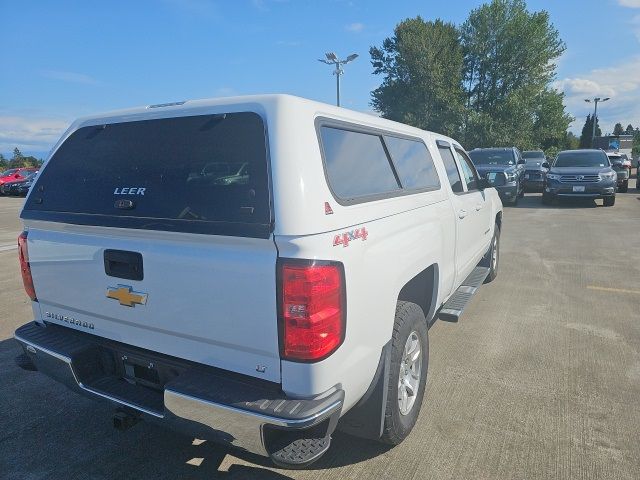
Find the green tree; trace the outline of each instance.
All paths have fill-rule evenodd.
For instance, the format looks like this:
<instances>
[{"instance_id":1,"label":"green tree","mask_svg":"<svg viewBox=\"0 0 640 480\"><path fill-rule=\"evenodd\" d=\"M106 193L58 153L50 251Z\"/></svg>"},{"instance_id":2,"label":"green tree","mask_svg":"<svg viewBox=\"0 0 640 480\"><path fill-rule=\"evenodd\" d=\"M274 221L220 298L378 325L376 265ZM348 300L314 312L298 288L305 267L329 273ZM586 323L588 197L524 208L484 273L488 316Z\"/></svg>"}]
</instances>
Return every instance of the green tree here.
<instances>
[{"instance_id":1,"label":"green tree","mask_svg":"<svg viewBox=\"0 0 640 480\"><path fill-rule=\"evenodd\" d=\"M595 119L595 125L596 123L595 130L595 136L597 137L602 136L602 131L599 125L599 117L596 116ZM593 124L592 127L593 129ZM591 147L591 144L590 145Z\"/></svg>"},{"instance_id":2,"label":"green tree","mask_svg":"<svg viewBox=\"0 0 640 480\"><path fill-rule=\"evenodd\" d=\"M640 128L637 127L634 132L634 138L633 140L632 155L635 159L636 158L640 157Z\"/></svg>"},{"instance_id":3,"label":"green tree","mask_svg":"<svg viewBox=\"0 0 640 480\"><path fill-rule=\"evenodd\" d=\"M466 143L481 146L510 145L514 144L527 145L538 142L535 137L536 112L542 108L547 111L551 107L560 110L553 112L557 126L561 127L553 137L560 140L572 119L563 111L562 98L549 87L556 70L555 60L566 50L558 32L552 24L546 11L528 12L525 0L493 0L472 11L461 28L461 42L463 47L465 71L465 85L467 96L467 105L471 112L467 128Z\"/></svg>"},{"instance_id":4,"label":"green tree","mask_svg":"<svg viewBox=\"0 0 640 480\"><path fill-rule=\"evenodd\" d=\"M21 152L18 147L15 147L13 151L13 156L9 162L9 166L10 168L14 168L23 167L24 165L24 161L25 157L24 156Z\"/></svg>"},{"instance_id":5,"label":"green tree","mask_svg":"<svg viewBox=\"0 0 640 480\"><path fill-rule=\"evenodd\" d=\"M593 117L589 114L586 119L584 126L583 126L579 142L579 148L583 149L592 147L593 123ZM602 134L601 130L598 123L598 119L596 117L596 129L595 136L601 136Z\"/></svg>"},{"instance_id":6,"label":"green tree","mask_svg":"<svg viewBox=\"0 0 640 480\"><path fill-rule=\"evenodd\" d=\"M384 76L381 86L372 92L372 105L384 117L458 137L469 147L518 145L523 148L537 148L562 147L568 126L574 119L565 112L563 94L550 87L556 71L555 59L566 49L547 12L528 12L525 0L494 0L472 11L460 29L441 20L425 21L420 17L405 20L396 26L393 37L385 39L382 46L369 49L375 74Z\"/></svg>"},{"instance_id":7,"label":"green tree","mask_svg":"<svg viewBox=\"0 0 640 480\"><path fill-rule=\"evenodd\" d=\"M566 132L566 133L563 140L563 144L562 146L564 150L571 150L578 149L580 140L576 135L571 132Z\"/></svg>"},{"instance_id":8,"label":"green tree","mask_svg":"<svg viewBox=\"0 0 640 480\"><path fill-rule=\"evenodd\" d=\"M3 156L5 155L0 154L0 172L4 171L4 170L8 169L9 165L9 161Z\"/></svg>"},{"instance_id":9,"label":"green tree","mask_svg":"<svg viewBox=\"0 0 640 480\"><path fill-rule=\"evenodd\" d=\"M560 151L565 150L573 150L579 148L579 138L571 132L566 132L563 136L562 140L559 145L553 145L545 149L545 154L547 157L554 158Z\"/></svg>"},{"instance_id":10,"label":"green tree","mask_svg":"<svg viewBox=\"0 0 640 480\"><path fill-rule=\"evenodd\" d=\"M569 136L567 129L574 118L565 113L563 104L564 94L553 89L545 88L535 100L534 104L533 119L533 125L528 140L528 148L541 148L545 151L553 147L560 149L570 149L571 147L567 143Z\"/></svg>"},{"instance_id":11,"label":"green tree","mask_svg":"<svg viewBox=\"0 0 640 480\"><path fill-rule=\"evenodd\" d=\"M43 160L32 156L26 156L16 147L13 152L13 156L7 163L7 168L33 167L39 167L43 164Z\"/></svg>"},{"instance_id":12,"label":"green tree","mask_svg":"<svg viewBox=\"0 0 640 480\"><path fill-rule=\"evenodd\" d=\"M629 124L626 129L625 132L626 135L633 135L634 133L634 129L632 125L630 124Z\"/></svg>"},{"instance_id":13,"label":"green tree","mask_svg":"<svg viewBox=\"0 0 640 480\"><path fill-rule=\"evenodd\" d=\"M426 21L419 17L400 22L396 27L393 36L384 40L381 47L372 47L370 51L374 74L383 76L382 84L372 92L372 105L383 117L412 125L424 129L436 131L453 136L458 134L463 119L463 101L464 97L462 83L463 58L457 30L454 25L440 20Z\"/></svg>"},{"instance_id":14,"label":"green tree","mask_svg":"<svg viewBox=\"0 0 640 480\"><path fill-rule=\"evenodd\" d=\"M620 135L624 134L625 131L624 128L620 122L619 122L615 124L613 132L613 135Z\"/></svg>"}]
</instances>

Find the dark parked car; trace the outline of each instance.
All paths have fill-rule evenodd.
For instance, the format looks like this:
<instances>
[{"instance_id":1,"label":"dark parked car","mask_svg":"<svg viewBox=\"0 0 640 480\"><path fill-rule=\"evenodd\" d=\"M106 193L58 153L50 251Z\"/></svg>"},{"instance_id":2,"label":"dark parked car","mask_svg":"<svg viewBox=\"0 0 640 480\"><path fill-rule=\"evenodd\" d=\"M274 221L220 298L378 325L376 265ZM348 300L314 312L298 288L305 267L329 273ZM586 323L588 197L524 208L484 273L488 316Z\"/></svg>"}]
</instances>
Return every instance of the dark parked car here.
<instances>
[{"instance_id":1,"label":"dark parked car","mask_svg":"<svg viewBox=\"0 0 640 480\"><path fill-rule=\"evenodd\" d=\"M615 202L616 187L618 176L604 151L600 150L568 150L559 153L546 175L542 199L543 204L550 204L555 198L570 197L576 197L598 199L603 199L604 206L613 206Z\"/></svg>"},{"instance_id":2,"label":"dark parked car","mask_svg":"<svg viewBox=\"0 0 640 480\"><path fill-rule=\"evenodd\" d=\"M613 168L617 174L617 190L622 193L626 193L628 190L628 185L631 174L631 162L620 154L618 153L609 153L608 151L607 156Z\"/></svg>"},{"instance_id":3,"label":"dark parked car","mask_svg":"<svg viewBox=\"0 0 640 480\"><path fill-rule=\"evenodd\" d=\"M547 168L543 166L547 160L543 151L539 150L534 151L526 151L522 153L525 162L524 186L526 191L542 191L544 182L544 176L548 170Z\"/></svg>"},{"instance_id":4,"label":"dark parked car","mask_svg":"<svg viewBox=\"0 0 640 480\"><path fill-rule=\"evenodd\" d=\"M0 193L3 195L26 196L33 183L38 172L37 171L31 173L21 180L17 180L12 182L8 182L0 185Z\"/></svg>"},{"instance_id":5,"label":"dark parked car","mask_svg":"<svg viewBox=\"0 0 640 480\"><path fill-rule=\"evenodd\" d=\"M469 154L480 176L486 179L489 185L496 188L503 202L513 205L517 204L519 198L524 195L524 181L525 161L517 148L513 147L507 148L495 148L473 149Z\"/></svg>"}]
</instances>

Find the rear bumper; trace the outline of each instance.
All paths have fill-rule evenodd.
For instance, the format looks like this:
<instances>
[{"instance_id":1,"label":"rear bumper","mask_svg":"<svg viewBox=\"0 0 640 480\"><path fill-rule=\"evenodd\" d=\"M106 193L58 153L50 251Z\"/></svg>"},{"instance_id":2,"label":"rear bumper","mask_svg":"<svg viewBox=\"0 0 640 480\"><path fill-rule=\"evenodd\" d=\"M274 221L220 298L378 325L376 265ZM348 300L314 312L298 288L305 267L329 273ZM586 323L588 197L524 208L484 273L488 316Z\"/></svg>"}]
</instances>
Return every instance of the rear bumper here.
<instances>
[{"instance_id":1,"label":"rear bumper","mask_svg":"<svg viewBox=\"0 0 640 480\"><path fill-rule=\"evenodd\" d=\"M344 391L336 389L318 398L308 399L289 399L275 384L156 354L143 350L109 341L65 327L31 322L15 331L15 337L38 370L82 395L107 402L188 434L230 445L258 455L272 456L290 433L305 439L304 431L313 430L313 437L329 438L336 426L343 405ZM119 361L112 354L121 354L122 348L140 358L152 358L179 372L160 388L153 389L124 380L110 363Z\"/></svg>"}]
</instances>

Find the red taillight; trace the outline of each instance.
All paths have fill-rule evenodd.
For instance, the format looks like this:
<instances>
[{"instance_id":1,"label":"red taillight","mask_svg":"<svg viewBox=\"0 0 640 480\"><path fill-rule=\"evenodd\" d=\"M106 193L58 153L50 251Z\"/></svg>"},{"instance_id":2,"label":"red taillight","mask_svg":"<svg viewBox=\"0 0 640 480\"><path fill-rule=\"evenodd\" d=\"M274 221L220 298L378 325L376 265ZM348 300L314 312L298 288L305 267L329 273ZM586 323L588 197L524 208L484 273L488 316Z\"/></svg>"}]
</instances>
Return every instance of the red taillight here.
<instances>
[{"instance_id":1,"label":"red taillight","mask_svg":"<svg viewBox=\"0 0 640 480\"><path fill-rule=\"evenodd\" d=\"M18 246L20 266L24 287L27 294L33 301L37 301L29 262L27 242L27 232L22 232L18 238Z\"/></svg>"},{"instance_id":2,"label":"red taillight","mask_svg":"<svg viewBox=\"0 0 640 480\"><path fill-rule=\"evenodd\" d=\"M294 263L288 264L281 265L280 275L281 289L280 319L281 323L281 341L283 358L296 361L317 361L327 357L337 349L343 341L345 332L345 311L343 270L341 264L312 264L306 265Z\"/></svg>"}]
</instances>

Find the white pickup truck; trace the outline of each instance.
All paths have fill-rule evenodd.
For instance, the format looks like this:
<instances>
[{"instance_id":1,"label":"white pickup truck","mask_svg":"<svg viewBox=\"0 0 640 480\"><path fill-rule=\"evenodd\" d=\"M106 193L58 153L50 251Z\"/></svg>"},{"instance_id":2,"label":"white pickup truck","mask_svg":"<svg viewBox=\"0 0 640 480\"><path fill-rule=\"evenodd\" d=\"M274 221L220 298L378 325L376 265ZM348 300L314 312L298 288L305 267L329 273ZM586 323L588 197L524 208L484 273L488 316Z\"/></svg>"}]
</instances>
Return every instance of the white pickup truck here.
<instances>
[{"instance_id":1,"label":"white pickup truck","mask_svg":"<svg viewBox=\"0 0 640 480\"><path fill-rule=\"evenodd\" d=\"M125 430L142 418L267 457L280 466L298 468L310 464L328 449L334 429L398 445L410 432L419 414L428 373L428 329L437 318L455 322L478 287L497 275L502 206L496 191L481 180L463 148L455 140L380 118L286 95L264 95L153 105L76 120L54 148L20 212L25 226L18 243L24 287L32 300L33 319L14 333L24 352L16 360L26 370L38 370L85 396L114 404L114 426Z\"/></svg>"}]
</instances>

